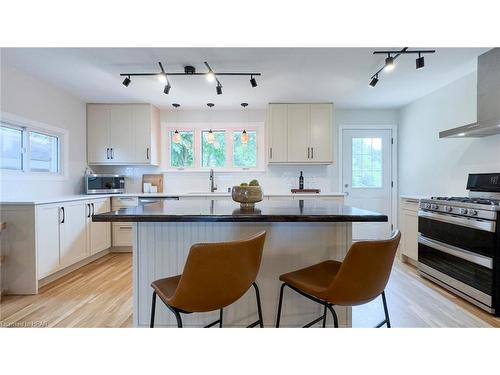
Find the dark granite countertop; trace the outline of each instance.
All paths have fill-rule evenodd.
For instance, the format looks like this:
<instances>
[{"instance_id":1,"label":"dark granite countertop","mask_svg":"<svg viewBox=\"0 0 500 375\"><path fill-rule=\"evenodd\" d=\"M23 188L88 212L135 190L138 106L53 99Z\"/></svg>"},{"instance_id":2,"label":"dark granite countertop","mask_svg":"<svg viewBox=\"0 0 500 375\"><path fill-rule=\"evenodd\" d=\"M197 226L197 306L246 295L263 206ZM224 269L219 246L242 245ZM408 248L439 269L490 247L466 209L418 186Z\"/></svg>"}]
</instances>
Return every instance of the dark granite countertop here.
<instances>
[{"instance_id":1,"label":"dark granite countertop","mask_svg":"<svg viewBox=\"0 0 500 375\"><path fill-rule=\"evenodd\" d=\"M92 219L95 222L388 222L388 216L378 213L323 200L309 200L299 201L295 200L279 201L264 201L257 203L255 211L246 211L240 210L239 204L233 201L223 200L171 200L94 215Z\"/></svg>"}]
</instances>

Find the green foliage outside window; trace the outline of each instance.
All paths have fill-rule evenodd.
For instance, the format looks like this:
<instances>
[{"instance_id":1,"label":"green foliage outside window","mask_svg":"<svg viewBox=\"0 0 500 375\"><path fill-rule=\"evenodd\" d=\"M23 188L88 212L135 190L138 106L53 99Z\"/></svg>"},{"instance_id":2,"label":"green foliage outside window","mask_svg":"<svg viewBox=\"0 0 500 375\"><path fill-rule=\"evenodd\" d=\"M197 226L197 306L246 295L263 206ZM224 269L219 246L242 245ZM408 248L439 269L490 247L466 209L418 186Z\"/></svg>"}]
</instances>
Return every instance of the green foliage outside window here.
<instances>
[{"instance_id":1,"label":"green foliage outside window","mask_svg":"<svg viewBox=\"0 0 500 375\"><path fill-rule=\"evenodd\" d=\"M193 167L194 161L193 155L194 137L194 133L191 131L179 131L181 138L180 143L175 143L173 140L174 135L174 131L170 131L171 156L170 161L172 167L182 168L183 167Z\"/></svg>"},{"instance_id":2,"label":"green foliage outside window","mask_svg":"<svg viewBox=\"0 0 500 375\"><path fill-rule=\"evenodd\" d=\"M241 143L241 137L242 131L233 131L233 165L236 167L257 167L257 139L255 131L247 131L248 137L248 143Z\"/></svg>"},{"instance_id":3,"label":"green foliage outside window","mask_svg":"<svg viewBox=\"0 0 500 375\"><path fill-rule=\"evenodd\" d=\"M225 148L225 131L213 131L214 139L213 143L209 143L207 138L209 131L202 131L202 160L201 167L225 167L226 163Z\"/></svg>"}]
</instances>

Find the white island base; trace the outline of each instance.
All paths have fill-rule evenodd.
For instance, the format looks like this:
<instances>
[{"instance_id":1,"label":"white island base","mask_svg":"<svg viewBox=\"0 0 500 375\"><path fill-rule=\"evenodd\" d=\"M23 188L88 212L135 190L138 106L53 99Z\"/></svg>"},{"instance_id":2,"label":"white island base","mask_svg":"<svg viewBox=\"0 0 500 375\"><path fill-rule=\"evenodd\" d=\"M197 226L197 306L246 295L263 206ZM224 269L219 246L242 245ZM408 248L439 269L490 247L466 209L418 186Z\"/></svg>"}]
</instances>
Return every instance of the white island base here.
<instances>
[{"instance_id":1,"label":"white island base","mask_svg":"<svg viewBox=\"0 0 500 375\"><path fill-rule=\"evenodd\" d=\"M265 327L275 327L280 284L279 275L329 259L342 261L352 241L351 222L254 222L250 223L232 222L136 222L134 226L133 281L133 321L135 327L149 327L152 293L151 282L158 279L181 274L191 245L201 242L218 242L244 239L265 229L267 235L260 270L257 281L260 291L264 323ZM322 315L323 307L311 301L286 287L284 297L280 327L300 327ZM254 289L250 287L246 294L232 305L224 309L223 326L228 327L245 327L258 319L256 302ZM207 313L182 314L184 327L202 327L218 319L218 311ZM177 327L175 317L158 298L156 306L155 327ZM341 327L351 327L351 307L335 306ZM326 325L333 326L333 320L330 314Z\"/></svg>"}]
</instances>

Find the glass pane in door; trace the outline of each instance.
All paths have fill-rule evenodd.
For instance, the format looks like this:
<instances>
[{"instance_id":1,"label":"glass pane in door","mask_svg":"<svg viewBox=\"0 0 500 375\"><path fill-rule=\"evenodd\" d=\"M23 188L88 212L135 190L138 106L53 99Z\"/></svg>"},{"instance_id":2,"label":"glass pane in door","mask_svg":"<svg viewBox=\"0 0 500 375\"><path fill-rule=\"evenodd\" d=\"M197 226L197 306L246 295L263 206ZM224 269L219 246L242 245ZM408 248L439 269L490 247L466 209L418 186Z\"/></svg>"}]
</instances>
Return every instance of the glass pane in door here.
<instances>
[{"instance_id":1,"label":"glass pane in door","mask_svg":"<svg viewBox=\"0 0 500 375\"><path fill-rule=\"evenodd\" d=\"M352 188L382 188L382 138L352 138Z\"/></svg>"}]
</instances>

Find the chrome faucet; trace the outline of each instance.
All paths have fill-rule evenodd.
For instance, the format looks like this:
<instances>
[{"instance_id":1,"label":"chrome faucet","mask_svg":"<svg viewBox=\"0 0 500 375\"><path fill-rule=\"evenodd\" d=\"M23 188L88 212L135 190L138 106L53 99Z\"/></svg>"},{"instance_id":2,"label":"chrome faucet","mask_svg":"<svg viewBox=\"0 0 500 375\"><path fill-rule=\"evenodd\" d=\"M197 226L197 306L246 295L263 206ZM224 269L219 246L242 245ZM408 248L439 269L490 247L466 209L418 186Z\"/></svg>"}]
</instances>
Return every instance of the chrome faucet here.
<instances>
[{"instance_id":1,"label":"chrome faucet","mask_svg":"<svg viewBox=\"0 0 500 375\"><path fill-rule=\"evenodd\" d=\"M214 177L214 173L213 169L210 169L210 178L209 176L210 182L210 192L212 193L216 191L217 189L217 185L216 187Z\"/></svg>"}]
</instances>

